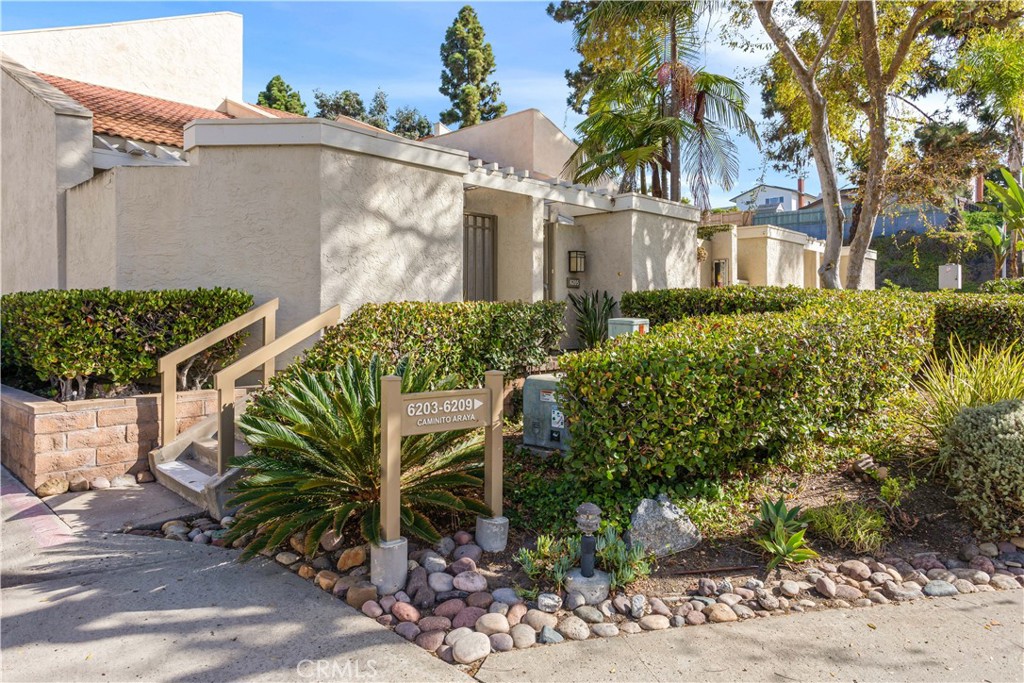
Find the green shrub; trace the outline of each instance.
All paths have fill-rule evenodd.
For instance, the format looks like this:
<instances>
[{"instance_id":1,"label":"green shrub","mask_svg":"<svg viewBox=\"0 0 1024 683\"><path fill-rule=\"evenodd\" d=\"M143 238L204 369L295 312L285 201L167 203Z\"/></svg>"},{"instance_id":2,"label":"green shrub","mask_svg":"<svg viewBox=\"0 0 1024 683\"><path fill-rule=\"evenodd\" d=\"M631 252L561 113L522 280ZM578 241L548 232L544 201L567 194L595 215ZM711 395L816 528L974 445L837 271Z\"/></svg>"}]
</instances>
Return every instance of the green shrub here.
<instances>
[{"instance_id":1,"label":"green shrub","mask_svg":"<svg viewBox=\"0 0 1024 683\"><path fill-rule=\"evenodd\" d=\"M576 326L581 348L591 348L608 339L608 322L617 303L615 299L606 292L594 292L578 294L569 291L569 299L572 305L576 318Z\"/></svg>"},{"instance_id":2,"label":"green shrub","mask_svg":"<svg viewBox=\"0 0 1024 683\"><path fill-rule=\"evenodd\" d=\"M992 345L1005 345L1024 340L1024 296L1015 295L997 296L956 294L952 295L932 295L935 305L935 349L941 356L950 354L950 339L955 336L969 350L983 344Z\"/></svg>"},{"instance_id":3,"label":"green shrub","mask_svg":"<svg viewBox=\"0 0 1024 683\"><path fill-rule=\"evenodd\" d=\"M243 556L275 548L296 532L305 531L306 555L312 555L326 530L341 536L350 519L357 522L363 538L376 544L380 542L380 382L385 370L376 355L365 365L353 357L327 373L295 372L273 392L262 393L253 400L259 411L249 410L239 420L240 429L253 452L232 462L244 472L230 505L245 507L229 535L233 539L261 530ZM477 498L482 491L482 433L462 430L410 436L401 440L401 525L403 532L432 543L441 537L426 514L441 509L491 514ZM455 377L438 378L433 367L426 364L414 371L399 363L403 393L452 389L458 385Z\"/></svg>"},{"instance_id":4,"label":"green shrub","mask_svg":"<svg viewBox=\"0 0 1024 683\"><path fill-rule=\"evenodd\" d=\"M1024 534L1024 400L1002 401L990 406L964 409L951 423L940 449L942 457L948 464L949 480L955 492L955 499L965 515L982 534L991 538L1006 538Z\"/></svg>"},{"instance_id":5,"label":"green shrub","mask_svg":"<svg viewBox=\"0 0 1024 683\"><path fill-rule=\"evenodd\" d=\"M856 412L869 410L888 395L902 388L928 352L932 335L928 305L920 297L889 295L885 299L852 292L832 296L786 313L699 317L677 325L665 325L648 335L618 338L597 349L562 356L561 401L574 442L565 464L585 480L627 489L635 496L656 494L682 477L716 476L736 468L743 459L772 453L817 431L841 426Z\"/></svg>"},{"instance_id":6,"label":"green shrub","mask_svg":"<svg viewBox=\"0 0 1024 683\"><path fill-rule=\"evenodd\" d=\"M914 382L924 401L924 409L916 421L928 431L937 444L941 444L951 423L963 409L989 405L1003 400L1024 399L1024 344L1015 343L1005 348L996 348L983 344L970 351L954 341L947 358L934 352ZM946 470L947 463L941 452L936 463L940 470Z\"/></svg>"},{"instance_id":7,"label":"green shrub","mask_svg":"<svg viewBox=\"0 0 1024 683\"><path fill-rule=\"evenodd\" d=\"M783 521L779 519L772 530L768 533L756 539L755 543L765 551L771 557L766 568L770 571L782 562L791 566L819 557L818 553L808 546L804 538L806 528L793 532L788 531Z\"/></svg>"},{"instance_id":8,"label":"green shrub","mask_svg":"<svg viewBox=\"0 0 1024 683\"><path fill-rule=\"evenodd\" d=\"M460 375L467 383L481 383L485 371L495 369L511 374L544 362L564 334L565 304L560 302L476 302L454 303L402 302L364 305L337 326L329 329L293 368L312 370L330 370L352 354L364 361L378 353L386 366L394 367L402 357L413 356L420 362L436 365L439 375Z\"/></svg>"},{"instance_id":9,"label":"green shrub","mask_svg":"<svg viewBox=\"0 0 1024 683\"><path fill-rule=\"evenodd\" d=\"M105 381L121 386L153 379L159 358L245 313L253 304L252 295L236 290L215 288L211 289L147 291L89 290L46 290L3 295L1 311L3 370L5 377L33 378L33 384L24 388L38 390L48 384L59 388L59 399L85 398L89 382ZM235 357L246 337L238 333L182 365L179 371L179 388L194 388L206 382L217 368Z\"/></svg>"},{"instance_id":10,"label":"green shrub","mask_svg":"<svg viewBox=\"0 0 1024 683\"><path fill-rule=\"evenodd\" d=\"M1015 279L1003 278L1005 279L992 280L985 282L980 286L979 291L983 293L1002 294L1024 294L1024 278L1013 278Z\"/></svg>"},{"instance_id":11,"label":"green shrub","mask_svg":"<svg viewBox=\"0 0 1024 683\"><path fill-rule=\"evenodd\" d=\"M806 510L805 515L810 530L814 535L828 540L837 546L860 554L877 552L882 546L887 538L888 528L884 515L879 511L852 501L838 501L816 508Z\"/></svg>"},{"instance_id":12,"label":"green shrub","mask_svg":"<svg viewBox=\"0 0 1024 683\"><path fill-rule=\"evenodd\" d=\"M794 287L762 287L732 286L723 288L702 288L654 290L623 293L621 307L624 316L648 318L652 327L692 317L713 314L766 313L789 311L822 295L821 290L811 290Z\"/></svg>"}]
</instances>

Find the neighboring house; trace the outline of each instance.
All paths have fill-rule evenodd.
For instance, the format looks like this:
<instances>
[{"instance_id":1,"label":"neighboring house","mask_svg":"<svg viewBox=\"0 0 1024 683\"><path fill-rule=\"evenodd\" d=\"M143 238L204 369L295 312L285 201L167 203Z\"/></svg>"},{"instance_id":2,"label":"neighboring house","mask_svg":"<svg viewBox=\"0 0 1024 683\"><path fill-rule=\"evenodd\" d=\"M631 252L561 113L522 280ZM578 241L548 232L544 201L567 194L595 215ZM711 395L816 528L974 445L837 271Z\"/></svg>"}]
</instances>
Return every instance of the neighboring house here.
<instances>
[{"instance_id":1,"label":"neighboring house","mask_svg":"<svg viewBox=\"0 0 1024 683\"><path fill-rule=\"evenodd\" d=\"M815 199L814 195L807 194L803 190L803 179L799 179L797 189L765 184L760 184L730 199L742 211L756 211L764 209L775 211L794 211L800 209L809 201Z\"/></svg>"}]
</instances>

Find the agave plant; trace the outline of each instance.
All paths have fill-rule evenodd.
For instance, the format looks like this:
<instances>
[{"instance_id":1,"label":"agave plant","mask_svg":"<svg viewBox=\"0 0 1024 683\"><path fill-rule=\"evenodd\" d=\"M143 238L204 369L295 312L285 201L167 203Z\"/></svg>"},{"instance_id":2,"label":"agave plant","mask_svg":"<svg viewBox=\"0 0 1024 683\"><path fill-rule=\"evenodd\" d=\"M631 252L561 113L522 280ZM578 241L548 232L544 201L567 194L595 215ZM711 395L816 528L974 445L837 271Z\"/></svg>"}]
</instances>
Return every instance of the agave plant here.
<instances>
[{"instance_id":1,"label":"agave plant","mask_svg":"<svg viewBox=\"0 0 1024 683\"><path fill-rule=\"evenodd\" d=\"M796 564L818 557L818 553L809 547L804 540L805 528L790 534L787 530L783 519L777 519L773 530L767 535L754 542L771 555L767 568L770 572L779 564L784 562L790 565Z\"/></svg>"},{"instance_id":2,"label":"agave plant","mask_svg":"<svg viewBox=\"0 0 1024 683\"><path fill-rule=\"evenodd\" d=\"M246 548L245 557L277 546L296 532L305 531L305 553L311 555L328 529L339 535L350 521L358 522L362 537L373 543L380 543L380 386L383 373L382 363L376 355L365 365L353 356L330 373L298 372L256 399L254 407L239 419L239 427L253 452L232 462L245 472L229 505L244 506L244 512L230 531L231 539L256 531L258 537ZM425 513L441 509L490 515L488 507L463 491L482 489L482 436L462 431L404 437L401 447L401 524L403 532L432 543L441 537ZM405 360L399 364L403 393L455 388L456 377L436 378L433 365L413 370Z\"/></svg>"},{"instance_id":3,"label":"agave plant","mask_svg":"<svg viewBox=\"0 0 1024 683\"><path fill-rule=\"evenodd\" d=\"M614 309L618 302L606 292L595 292L578 294L570 292L569 297L576 315L577 330L581 344L585 349L595 346L608 338L608 321Z\"/></svg>"},{"instance_id":4,"label":"agave plant","mask_svg":"<svg viewBox=\"0 0 1024 683\"><path fill-rule=\"evenodd\" d=\"M787 508L785 500L781 497L774 503L767 499L762 501L759 515L754 516L754 522L759 531L767 536L773 533L777 523L781 522L786 532L792 534L807 526L802 519L800 506L796 506L791 509Z\"/></svg>"}]
</instances>

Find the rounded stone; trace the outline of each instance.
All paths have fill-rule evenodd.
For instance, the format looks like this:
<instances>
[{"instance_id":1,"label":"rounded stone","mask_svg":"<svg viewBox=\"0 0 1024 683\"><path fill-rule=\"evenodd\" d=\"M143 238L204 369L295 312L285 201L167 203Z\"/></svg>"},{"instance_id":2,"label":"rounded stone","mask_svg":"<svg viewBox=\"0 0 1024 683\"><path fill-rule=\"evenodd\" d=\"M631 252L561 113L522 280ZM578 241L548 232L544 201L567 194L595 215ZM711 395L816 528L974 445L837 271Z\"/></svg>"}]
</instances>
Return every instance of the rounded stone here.
<instances>
[{"instance_id":1,"label":"rounded stone","mask_svg":"<svg viewBox=\"0 0 1024 683\"><path fill-rule=\"evenodd\" d=\"M724 593L718 597L718 602L731 606L735 605L741 602L742 598L738 595L734 593Z\"/></svg>"},{"instance_id":2,"label":"rounded stone","mask_svg":"<svg viewBox=\"0 0 1024 683\"><path fill-rule=\"evenodd\" d=\"M474 563L479 562L482 555L482 549L478 546L474 544L466 544L458 547L454 550L453 557L456 561L462 559L471 559Z\"/></svg>"},{"instance_id":3,"label":"rounded stone","mask_svg":"<svg viewBox=\"0 0 1024 683\"><path fill-rule=\"evenodd\" d=\"M293 552L284 551L275 555L275 561L286 566L290 566L299 560L299 556Z\"/></svg>"},{"instance_id":4,"label":"rounded stone","mask_svg":"<svg viewBox=\"0 0 1024 683\"><path fill-rule=\"evenodd\" d=\"M863 597L863 593L857 588L847 585L837 585L835 592L835 598L837 599L850 601L859 599Z\"/></svg>"},{"instance_id":5,"label":"rounded stone","mask_svg":"<svg viewBox=\"0 0 1024 683\"><path fill-rule=\"evenodd\" d=\"M604 621L604 616L598 608L592 606L585 605L577 607L574 611L574 614L585 622L592 624L597 624Z\"/></svg>"},{"instance_id":6,"label":"rounded stone","mask_svg":"<svg viewBox=\"0 0 1024 683\"><path fill-rule=\"evenodd\" d=\"M631 615L633 618L638 619L645 615L649 610L648 602L645 596L641 594L633 595L630 601Z\"/></svg>"},{"instance_id":7,"label":"rounded stone","mask_svg":"<svg viewBox=\"0 0 1024 683\"><path fill-rule=\"evenodd\" d=\"M537 609L543 612L549 613L553 613L562 607L562 600L558 595L551 593L540 593L537 598Z\"/></svg>"},{"instance_id":8,"label":"rounded stone","mask_svg":"<svg viewBox=\"0 0 1024 683\"><path fill-rule=\"evenodd\" d=\"M572 640L584 640L588 638L590 634L590 628L583 620L573 615L564 618L557 626L557 631L565 637Z\"/></svg>"},{"instance_id":9,"label":"rounded stone","mask_svg":"<svg viewBox=\"0 0 1024 683\"><path fill-rule=\"evenodd\" d=\"M498 588L491 593L494 600L511 606L522 602L522 600L513 588Z\"/></svg>"},{"instance_id":10,"label":"rounded stone","mask_svg":"<svg viewBox=\"0 0 1024 683\"><path fill-rule=\"evenodd\" d=\"M395 632L404 638L409 641L414 641L420 635L421 631L420 627L416 624L411 622L400 622L395 628Z\"/></svg>"},{"instance_id":11,"label":"rounded stone","mask_svg":"<svg viewBox=\"0 0 1024 683\"><path fill-rule=\"evenodd\" d=\"M452 620L452 626L456 628L466 627L471 628L475 626L477 620L487 612L484 609L475 607L466 607L457 614Z\"/></svg>"},{"instance_id":12,"label":"rounded stone","mask_svg":"<svg viewBox=\"0 0 1024 683\"><path fill-rule=\"evenodd\" d=\"M849 560L839 564L839 570L845 575L858 580L865 580L869 578L872 573L869 567L864 563L858 560Z\"/></svg>"},{"instance_id":13,"label":"rounded stone","mask_svg":"<svg viewBox=\"0 0 1024 683\"><path fill-rule=\"evenodd\" d=\"M485 613L479 617L475 624L475 631L488 635L492 635L498 633L508 633L510 629L508 622L504 615L496 613Z\"/></svg>"},{"instance_id":14,"label":"rounded stone","mask_svg":"<svg viewBox=\"0 0 1024 683\"><path fill-rule=\"evenodd\" d=\"M994 557L998 556L999 552L998 547L995 543L988 542L979 544L978 548L981 555L988 557Z\"/></svg>"},{"instance_id":15,"label":"rounded stone","mask_svg":"<svg viewBox=\"0 0 1024 683\"><path fill-rule=\"evenodd\" d=\"M788 597L796 597L800 592L800 588L796 582L787 580L782 582L780 586L780 590L782 594Z\"/></svg>"},{"instance_id":16,"label":"rounded stone","mask_svg":"<svg viewBox=\"0 0 1024 683\"><path fill-rule=\"evenodd\" d=\"M1008 576L1004 574L995 574L991 577L989 585L999 590L1017 590L1021 588L1020 584L1012 576Z\"/></svg>"},{"instance_id":17,"label":"rounded stone","mask_svg":"<svg viewBox=\"0 0 1024 683\"><path fill-rule=\"evenodd\" d=\"M826 576L822 575L815 580L815 588L820 594L827 598L835 598L836 594L836 583L831 579ZM888 575L885 576L889 579Z\"/></svg>"},{"instance_id":18,"label":"rounded stone","mask_svg":"<svg viewBox=\"0 0 1024 683\"><path fill-rule=\"evenodd\" d=\"M640 633L642 629L640 627L636 622L630 621L625 621L618 625L620 633L627 634L635 634Z\"/></svg>"},{"instance_id":19,"label":"rounded stone","mask_svg":"<svg viewBox=\"0 0 1024 683\"><path fill-rule=\"evenodd\" d=\"M487 609L488 609L488 612L497 613L502 615L506 615L509 610L509 605L499 602L492 602Z\"/></svg>"},{"instance_id":20,"label":"rounded stone","mask_svg":"<svg viewBox=\"0 0 1024 683\"><path fill-rule=\"evenodd\" d=\"M954 585L944 580L937 579L931 581L923 587L922 592L929 597L945 597L960 594Z\"/></svg>"},{"instance_id":21,"label":"rounded stone","mask_svg":"<svg viewBox=\"0 0 1024 683\"><path fill-rule=\"evenodd\" d=\"M472 628L464 627L459 627L449 632L444 639L444 643L453 647L457 641L473 632Z\"/></svg>"},{"instance_id":22,"label":"rounded stone","mask_svg":"<svg viewBox=\"0 0 1024 683\"><path fill-rule=\"evenodd\" d=\"M455 597L440 604L433 609L433 614L436 616L445 617L451 620L468 605L462 600Z\"/></svg>"},{"instance_id":23,"label":"rounded stone","mask_svg":"<svg viewBox=\"0 0 1024 683\"><path fill-rule=\"evenodd\" d=\"M539 631L546 626L553 628L557 625L557 617L553 614L534 609L529 609L522 619L522 622L532 627L535 631Z\"/></svg>"},{"instance_id":24,"label":"rounded stone","mask_svg":"<svg viewBox=\"0 0 1024 683\"><path fill-rule=\"evenodd\" d=\"M973 593L977 592L976 586L968 580L964 579L957 579L951 583L956 588L958 593L965 594Z\"/></svg>"},{"instance_id":25,"label":"rounded stone","mask_svg":"<svg viewBox=\"0 0 1024 683\"><path fill-rule=\"evenodd\" d=\"M511 628L510 632L515 648L520 649L525 649L531 647L536 644L537 633L533 628L526 624L517 624Z\"/></svg>"},{"instance_id":26,"label":"rounded stone","mask_svg":"<svg viewBox=\"0 0 1024 683\"><path fill-rule=\"evenodd\" d=\"M638 623L642 629L650 631L669 629L670 623L670 619L660 614L651 614L641 618Z\"/></svg>"},{"instance_id":27,"label":"rounded stone","mask_svg":"<svg viewBox=\"0 0 1024 683\"><path fill-rule=\"evenodd\" d=\"M731 607L738 617L743 620L752 618L756 616L753 610L749 607L743 604L736 604Z\"/></svg>"},{"instance_id":28,"label":"rounded stone","mask_svg":"<svg viewBox=\"0 0 1024 683\"><path fill-rule=\"evenodd\" d=\"M493 603L493 599L490 593L485 591L478 591L467 596L466 601L469 606L486 609Z\"/></svg>"},{"instance_id":29,"label":"rounded stone","mask_svg":"<svg viewBox=\"0 0 1024 683\"><path fill-rule=\"evenodd\" d=\"M416 623L420 620L421 614L419 610L411 604L403 602L396 602L391 609L391 614L395 616L399 621Z\"/></svg>"},{"instance_id":30,"label":"rounded stone","mask_svg":"<svg viewBox=\"0 0 1024 683\"><path fill-rule=\"evenodd\" d=\"M468 532L463 530L459 530L452 537L454 541L457 545L462 546L471 543L473 540L473 536Z\"/></svg>"},{"instance_id":31,"label":"rounded stone","mask_svg":"<svg viewBox=\"0 0 1024 683\"><path fill-rule=\"evenodd\" d=\"M444 592L452 590L454 585L453 583L454 579L451 575L442 571L431 573L428 577L428 586L436 592Z\"/></svg>"},{"instance_id":32,"label":"rounded stone","mask_svg":"<svg viewBox=\"0 0 1024 683\"><path fill-rule=\"evenodd\" d=\"M367 616L375 619L383 615L383 610L377 602L372 600L367 600L361 607L361 611Z\"/></svg>"},{"instance_id":33,"label":"rounded stone","mask_svg":"<svg viewBox=\"0 0 1024 683\"><path fill-rule=\"evenodd\" d=\"M734 610L727 605L720 603L716 603L706 607L704 613L712 623L721 623L737 621L739 617Z\"/></svg>"},{"instance_id":34,"label":"rounded stone","mask_svg":"<svg viewBox=\"0 0 1024 683\"><path fill-rule=\"evenodd\" d=\"M476 571L477 567L476 562L469 558L462 558L453 562L447 567L446 571L450 574L454 576L466 571Z\"/></svg>"},{"instance_id":35,"label":"rounded stone","mask_svg":"<svg viewBox=\"0 0 1024 683\"><path fill-rule=\"evenodd\" d=\"M542 644L552 644L564 642L564 637L554 629L548 626L544 626L541 630L537 640Z\"/></svg>"},{"instance_id":36,"label":"rounded stone","mask_svg":"<svg viewBox=\"0 0 1024 683\"><path fill-rule=\"evenodd\" d=\"M519 602L510 606L506 614L506 618L509 620L510 626L514 626L520 623L528 611L527 606L523 603Z\"/></svg>"},{"instance_id":37,"label":"rounded stone","mask_svg":"<svg viewBox=\"0 0 1024 683\"><path fill-rule=\"evenodd\" d=\"M496 633L490 635L489 638L492 649L497 652L506 652L512 650L514 646L514 642L510 634L504 633Z\"/></svg>"},{"instance_id":38,"label":"rounded stone","mask_svg":"<svg viewBox=\"0 0 1024 683\"><path fill-rule=\"evenodd\" d=\"M415 643L423 649L431 652L435 651L444 644L446 635L444 631L431 631L421 632L415 639Z\"/></svg>"},{"instance_id":39,"label":"rounded stone","mask_svg":"<svg viewBox=\"0 0 1024 683\"><path fill-rule=\"evenodd\" d=\"M673 615L669 620L671 626L675 628L681 627L685 624L685 620L683 616Z\"/></svg>"},{"instance_id":40,"label":"rounded stone","mask_svg":"<svg viewBox=\"0 0 1024 683\"><path fill-rule=\"evenodd\" d=\"M423 617L416 623L421 631L447 630L451 628L452 624L450 619L442 616L434 615Z\"/></svg>"},{"instance_id":41,"label":"rounded stone","mask_svg":"<svg viewBox=\"0 0 1024 683\"><path fill-rule=\"evenodd\" d=\"M395 626L398 622L392 615L388 614L383 614L375 619L380 625L387 627L391 627Z\"/></svg>"},{"instance_id":42,"label":"rounded stone","mask_svg":"<svg viewBox=\"0 0 1024 683\"><path fill-rule=\"evenodd\" d=\"M475 571L463 571L454 577L453 584L456 589L470 593L474 593L486 590L487 586L487 582L485 577Z\"/></svg>"},{"instance_id":43,"label":"rounded stone","mask_svg":"<svg viewBox=\"0 0 1024 683\"><path fill-rule=\"evenodd\" d=\"M491 642L488 636L482 633L471 633L460 639L453 645L453 657L455 661L464 664L470 664L487 656L491 651Z\"/></svg>"},{"instance_id":44,"label":"rounded stone","mask_svg":"<svg viewBox=\"0 0 1024 683\"><path fill-rule=\"evenodd\" d=\"M619 629L617 625L610 623L597 623L591 625L590 629L592 634L598 637L605 638L615 637L619 635Z\"/></svg>"},{"instance_id":45,"label":"rounded stone","mask_svg":"<svg viewBox=\"0 0 1024 683\"><path fill-rule=\"evenodd\" d=\"M420 559L419 564L429 573L433 573L444 572L448 564L445 559L435 552L433 551L427 551Z\"/></svg>"},{"instance_id":46,"label":"rounded stone","mask_svg":"<svg viewBox=\"0 0 1024 683\"><path fill-rule=\"evenodd\" d=\"M696 611L691 611L684 615L685 623L692 626L700 625L706 623L707 618L702 612Z\"/></svg>"},{"instance_id":47,"label":"rounded stone","mask_svg":"<svg viewBox=\"0 0 1024 683\"><path fill-rule=\"evenodd\" d=\"M576 591L570 591L567 595L563 605L564 608L571 611L582 605L586 604L586 600L582 594Z\"/></svg>"}]
</instances>

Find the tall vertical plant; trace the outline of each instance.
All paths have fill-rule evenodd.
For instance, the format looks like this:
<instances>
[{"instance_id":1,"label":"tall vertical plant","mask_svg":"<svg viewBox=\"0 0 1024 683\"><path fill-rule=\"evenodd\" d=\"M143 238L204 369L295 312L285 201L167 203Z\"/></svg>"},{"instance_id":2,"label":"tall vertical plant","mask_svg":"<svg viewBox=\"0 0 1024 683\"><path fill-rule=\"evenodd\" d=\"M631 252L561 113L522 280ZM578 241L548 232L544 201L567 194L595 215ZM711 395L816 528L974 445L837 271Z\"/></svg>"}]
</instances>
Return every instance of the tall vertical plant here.
<instances>
[{"instance_id":1,"label":"tall vertical plant","mask_svg":"<svg viewBox=\"0 0 1024 683\"><path fill-rule=\"evenodd\" d=\"M581 294L570 292L569 297L576 316L576 327L582 348L590 348L600 343L608 338L608 322L618 302L605 291L595 291L589 293L585 292Z\"/></svg>"}]
</instances>

